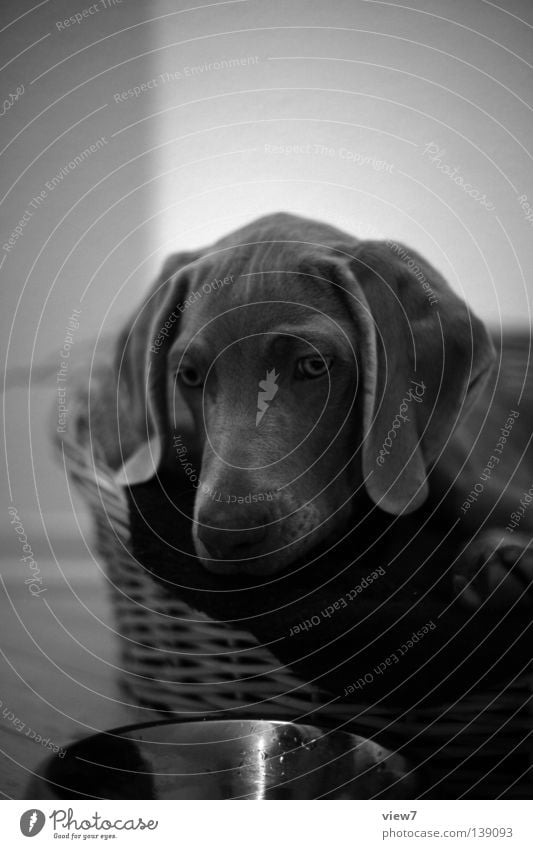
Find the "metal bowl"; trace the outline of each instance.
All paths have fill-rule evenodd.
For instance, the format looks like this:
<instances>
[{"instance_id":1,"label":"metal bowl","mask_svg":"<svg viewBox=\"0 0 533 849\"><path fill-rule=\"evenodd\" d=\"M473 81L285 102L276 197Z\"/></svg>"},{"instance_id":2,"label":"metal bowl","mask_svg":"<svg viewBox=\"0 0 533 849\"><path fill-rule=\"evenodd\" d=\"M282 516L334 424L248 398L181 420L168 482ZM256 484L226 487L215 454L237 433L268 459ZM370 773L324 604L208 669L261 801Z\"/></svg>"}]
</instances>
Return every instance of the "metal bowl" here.
<instances>
[{"instance_id":1,"label":"metal bowl","mask_svg":"<svg viewBox=\"0 0 533 849\"><path fill-rule=\"evenodd\" d=\"M39 799L289 799L406 799L415 797L415 778L403 757L370 740L354 734L289 722L257 720L207 720L184 722L167 721L117 729L92 736L72 744L62 759L57 755L47 760L40 776L33 778L26 798Z\"/></svg>"}]
</instances>

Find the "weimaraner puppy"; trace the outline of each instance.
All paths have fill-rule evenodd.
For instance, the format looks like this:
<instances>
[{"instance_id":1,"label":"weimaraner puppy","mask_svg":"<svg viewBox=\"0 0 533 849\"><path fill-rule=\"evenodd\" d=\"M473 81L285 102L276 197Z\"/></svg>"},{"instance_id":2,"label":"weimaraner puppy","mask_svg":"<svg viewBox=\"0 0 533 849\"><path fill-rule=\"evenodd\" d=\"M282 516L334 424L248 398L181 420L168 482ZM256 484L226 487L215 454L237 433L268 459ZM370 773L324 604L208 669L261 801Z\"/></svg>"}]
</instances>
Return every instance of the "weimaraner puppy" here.
<instances>
[{"instance_id":1,"label":"weimaraner puppy","mask_svg":"<svg viewBox=\"0 0 533 849\"><path fill-rule=\"evenodd\" d=\"M426 591L430 611L432 587L446 574L448 602L463 617L519 609L524 616L533 567L529 544L533 525L530 426L524 404L500 387L494 394L495 348L484 325L430 264L409 248L391 241L362 241L325 224L283 213L265 216L204 249L171 256L145 300L120 335L116 358L120 435L129 434L117 478L138 508L145 490L151 497L133 518L134 537L152 536L137 545L140 559L196 605L221 618L238 622L252 610L258 611L251 628L263 642L299 645L299 650L277 654L293 663L332 637L333 618L344 634L361 613L381 609L389 593L402 598L397 576L419 575L402 602L410 612ZM367 576L381 564L385 575L350 606L346 581ZM254 586L272 614L242 607L240 588ZM349 538L351 558L327 553ZM188 491L191 511L186 517L175 496ZM336 615L320 616L328 608L311 595L318 588ZM187 566L178 554L187 550L185 536L193 537ZM349 686L349 672L341 679L344 690ZM379 628L374 617L368 638Z\"/></svg>"}]
</instances>

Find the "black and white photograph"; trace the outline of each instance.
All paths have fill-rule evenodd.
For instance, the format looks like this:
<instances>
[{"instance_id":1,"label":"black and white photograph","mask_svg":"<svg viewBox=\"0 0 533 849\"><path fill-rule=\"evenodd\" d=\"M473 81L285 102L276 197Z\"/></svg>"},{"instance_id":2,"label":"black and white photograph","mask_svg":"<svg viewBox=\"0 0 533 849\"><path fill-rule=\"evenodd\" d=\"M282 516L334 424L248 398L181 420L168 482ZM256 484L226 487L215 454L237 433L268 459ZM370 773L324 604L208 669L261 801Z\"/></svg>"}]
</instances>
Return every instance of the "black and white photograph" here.
<instances>
[{"instance_id":1,"label":"black and white photograph","mask_svg":"<svg viewBox=\"0 0 533 849\"><path fill-rule=\"evenodd\" d=\"M529 0L152 0L3 0L0 8L1 82L0 272L3 369L0 664L0 794L7 842L120 839L137 845L266 846L299 838L310 849L326 845L477 845L531 846L527 804L533 799L533 388L531 323L533 290L533 3ZM230 807L212 801L298 801L301 806Z\"/></svg>"}]
</instances>

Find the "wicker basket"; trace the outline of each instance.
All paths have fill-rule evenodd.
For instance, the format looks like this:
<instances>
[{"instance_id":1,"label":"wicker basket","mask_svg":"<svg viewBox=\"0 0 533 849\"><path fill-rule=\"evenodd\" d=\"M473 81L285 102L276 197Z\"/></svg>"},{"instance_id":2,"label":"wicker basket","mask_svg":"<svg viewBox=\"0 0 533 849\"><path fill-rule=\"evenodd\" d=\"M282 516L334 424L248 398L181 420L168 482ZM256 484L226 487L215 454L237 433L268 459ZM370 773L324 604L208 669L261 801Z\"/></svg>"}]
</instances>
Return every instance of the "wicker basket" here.
<instances>
[{"instance_id":1,"label":"wicker basket","mask_svg":"<svg viewBox=\"0 0 533 849\"><path fill-rule=\"evenodd\" d=\"M69 399L70 420L59 446L66 457L69 474L86 500L95 523L97 547L107 575L122 652L121 684L135 703L174 718L238 716L314 720L328 726L353 728L403 752L419 766L425 779L420 798L527 798L531 796L532 765L531 732L531 676L523 675L500 692L482 692L446 707L403 712L332 701L293 676L248 634L213 621L171 596L144 571L129 552L128 514L123 491L114 484L110 461L109 435L102 434L106 416L109 375L93 373L90 388L83 380Z\"/></svg>"}]
</instances>

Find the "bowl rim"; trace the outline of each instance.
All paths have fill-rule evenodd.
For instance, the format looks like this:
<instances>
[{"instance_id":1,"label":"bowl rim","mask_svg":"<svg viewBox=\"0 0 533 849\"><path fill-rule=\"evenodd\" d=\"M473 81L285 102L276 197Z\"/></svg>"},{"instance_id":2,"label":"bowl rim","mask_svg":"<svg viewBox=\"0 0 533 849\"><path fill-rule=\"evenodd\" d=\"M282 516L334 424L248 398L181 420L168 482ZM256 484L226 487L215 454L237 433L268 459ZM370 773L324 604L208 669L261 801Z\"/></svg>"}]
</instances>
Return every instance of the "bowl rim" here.
<instances>
[{"instance_id":1,"label":"bowl rim","mask_svg":"<svg viewBox=\"0 0 533 849\"><path fill-rule=\"evenodd\" d=\"M85 747L98 738L110 736L117 737L146 728L156 728L169 725L177 725L181 726L192 725L222 724L235 726L241 723L263 723L280 726L286 725L305 726L349 738L355 738L372 743L381 748L385 757L392 756L400 760L407 774L404 778L414 777L419 772L408 757L373 739L350 731L339 730L333 726L296 722L290 719L268 719L246 716L238 718L233 717L212 719L208 717L201 717L181 719L169 719L143 722L124 725L85 736L66 745L66 753L76 755L77 747ZM63 795L57 795L57 788L66 789L59 783L61 778L60 774L53 775L56 769L60 770L65 760L52 752L41 764L41 771L33 776L31 784L34 789L45 790L52 795L47 798L62 799Z\"/></svg>"},{"instance_id":2,"label":"bowl rim","mask_svg":"<svg viewBox=\"0 0 533 849\"><path fill-rule=\"evenodd\" d=\"M84 745L98 737L116 737L146 728L170 725L186 725L229 724L236 725L243 722L254 723L264 722L273 725L289 725L310 727L347 737L357 737L373 743L390 753L407 760L406 756L381 740L358 733L355 729L351 730L340 729L333 723L318 724L313 722L299 722L291 719L275 718L270 719L256 716L228 717L219 717L212 719L207 716L199 716L193 718L160 720L129 724L102 730L70 742L64 747L67 752L77 746ZM58 753L53 753L48 761L58 760Z\"/></svg>"}]
</instances>

